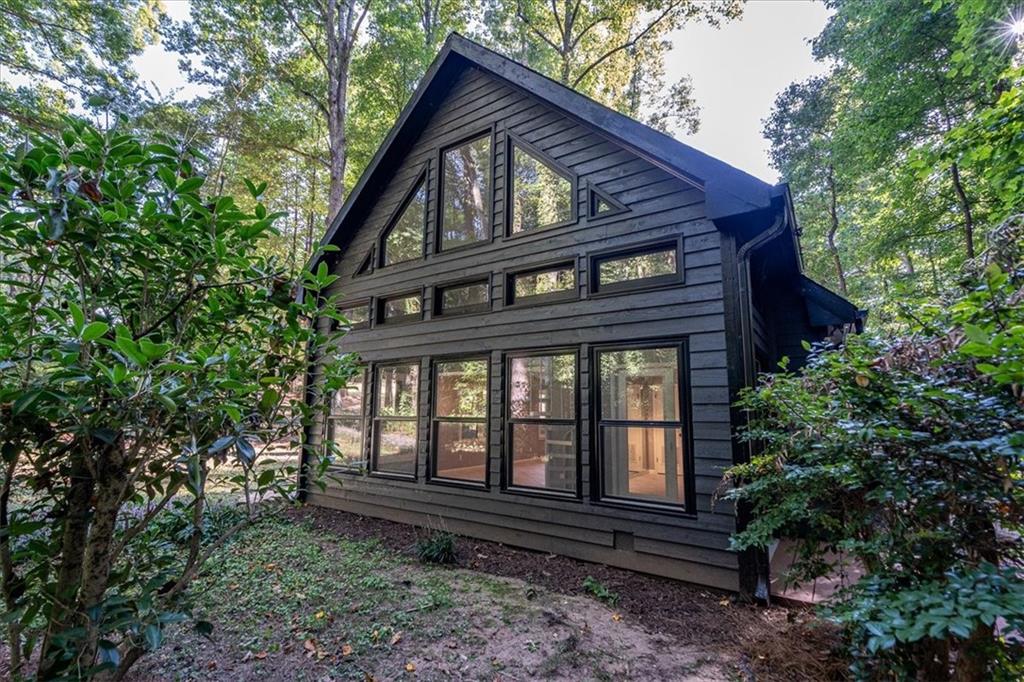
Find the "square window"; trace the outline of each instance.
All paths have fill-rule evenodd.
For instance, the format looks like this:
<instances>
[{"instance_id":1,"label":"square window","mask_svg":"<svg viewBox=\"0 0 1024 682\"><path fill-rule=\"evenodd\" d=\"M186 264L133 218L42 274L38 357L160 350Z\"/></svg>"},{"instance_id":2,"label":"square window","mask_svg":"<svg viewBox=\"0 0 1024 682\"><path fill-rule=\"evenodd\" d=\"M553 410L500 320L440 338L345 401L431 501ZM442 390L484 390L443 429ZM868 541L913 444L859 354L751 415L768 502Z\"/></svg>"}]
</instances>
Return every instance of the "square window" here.
<instances>
[{"instance_id":1,"label":"square window","mask_svg":"<svg viewBox=\"0 0 1024 682\"><path fill-rule=\"evenodd\" d=\"M491 174L491 136L489 133L443 152L439 249L443 251L483 241L490 239Z\"/></svg>"}]
</instances>

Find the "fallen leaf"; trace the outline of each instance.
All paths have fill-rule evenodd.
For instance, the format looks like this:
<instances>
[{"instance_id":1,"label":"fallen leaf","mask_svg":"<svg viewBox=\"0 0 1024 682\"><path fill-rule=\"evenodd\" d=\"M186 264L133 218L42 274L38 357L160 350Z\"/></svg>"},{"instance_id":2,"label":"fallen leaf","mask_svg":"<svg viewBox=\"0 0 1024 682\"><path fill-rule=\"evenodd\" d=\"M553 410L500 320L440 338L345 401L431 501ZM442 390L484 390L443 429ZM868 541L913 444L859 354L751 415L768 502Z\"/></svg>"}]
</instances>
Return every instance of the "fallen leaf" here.
<instances>
[{"instance_id":1,"label":"fallen leaf","mask_svg":"<svg viewBox=\"0 0 1024 682\"><path fill-rule=\"evenodd\" d=\"M613 621L617 622L621 621L622 617L620 613L613 613L611 617Z\"/></svg>"},{"instance_id":2,"label":"fallen leaf","mask_svg":"<svg viewBox=\"0 0 1024 682\"><path fill-rule=\"evenodd\" d=\"M265 567L266 570L271 571L275 569L276 568L276 564L272 562L266 564Z\"/></svg>"},{"instance_id":3,"label":"fallen leaf","mask_svg":"<svg viewBox=\"0 0 1024 682\"><path fill-rule=\"evenodd\" d=\"M720 606L727 607L730 605L730 601L728 598L724 598L718 602Z\"/></svg>"},{"instance_id":4,"label":"fallen leaf","mask_svg":"<svg viewBox=\"0 0 1024 682\"><path fill-rule=\"evenodd\" d=\"M316 642L311 638L304 640L304 647L306 651L312 652L316 650Z\"/></svg>"},{"instance_id":5,"label":"fallen leaf","mask_svg":"<svg viewBox=\"0 0 1024 682\"><path fill-rule=\"evenodd\" d=\"M410 673L415 671L417 669L416 668L415 664L411 662L407 662L405 666L405 670Z\"/></svg>"},{"instance_id":6,"label":"fallen leaf","mask_svg":"<svg viewBox=\"0 0 1024 682\"><path fill-rule=\"evenodd\" d=\"M266 651L260 651L254 655L254 658L261 660L267 658L268 654Z\"/></svg>"},{"instance_id":7,"label":"fallen leaf","mask_svg":"<svg viewBox=\"0 0 1024 682\"><path fill-rule=\"evenodd\" d=\"M348 656L352 655L353 651L353 647L349 644L343 644L341 651L343 656Z\"/></svg>"},{"instance_id":8,"label":"fallen leaf","mask_svg":"<svg viewBox=\"0 0 1024 682\"><path fill-rule=\"evenodd\" d=\"M402 632L395 632L390 641L390 645L393 646L400 642L402 638Z\"/></svg>"},{"instance_id":9,"label":"fallen leaf","mask_svg":"<svg viewBox=\"0 0 1024 682\"><path fill-rule=\"evenodd\" d=\"M866 388L869 385L870 381L869 377L863 374L858 374L855 378L857 385L862 388Z\"/></svg>"},{"instance_id":10,"label":"fallen leaf","mask_svg":"<svg viewBox=\"0 0 1024 682\"><path fill-rule=\"evenodd\" d=\"M320 620L326 617L326 613L323 610L319 611L315 614L315 619Z\"/></svg>"}]
</instances>

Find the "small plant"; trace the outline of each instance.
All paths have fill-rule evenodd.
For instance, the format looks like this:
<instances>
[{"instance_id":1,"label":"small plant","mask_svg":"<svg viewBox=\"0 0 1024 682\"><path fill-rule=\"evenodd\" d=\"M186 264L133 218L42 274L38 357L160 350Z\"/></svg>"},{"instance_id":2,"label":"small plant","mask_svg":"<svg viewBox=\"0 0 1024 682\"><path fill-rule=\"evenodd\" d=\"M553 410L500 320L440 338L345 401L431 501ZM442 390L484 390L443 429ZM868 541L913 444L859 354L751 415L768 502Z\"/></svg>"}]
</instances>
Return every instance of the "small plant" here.
<instances>
[{"instance_id":1,"label":"small plant","mask_svg":"<svg viewBox=\"0 0 1024 682\"><path fill-rule=\"evenodd\" d=\"M434 531L429 535L419 540L416 547L417 555L420 561L424 563L447 564L454 564L458 561L455 543L455 537L452 533L445 531Z\"/></svg>"},{"instance_id":2,"label":"small plant","mask_svg":"<svg viewBox=\"0 0 1024 682\"><path fill-rule=\"evenodd\" d=\"M618 593L611 591L602 583L591 576L587 576L583 582L583 588L601 601L610 606L614 606L618 603L619 597Z\"/></svg>"}]
</instances>

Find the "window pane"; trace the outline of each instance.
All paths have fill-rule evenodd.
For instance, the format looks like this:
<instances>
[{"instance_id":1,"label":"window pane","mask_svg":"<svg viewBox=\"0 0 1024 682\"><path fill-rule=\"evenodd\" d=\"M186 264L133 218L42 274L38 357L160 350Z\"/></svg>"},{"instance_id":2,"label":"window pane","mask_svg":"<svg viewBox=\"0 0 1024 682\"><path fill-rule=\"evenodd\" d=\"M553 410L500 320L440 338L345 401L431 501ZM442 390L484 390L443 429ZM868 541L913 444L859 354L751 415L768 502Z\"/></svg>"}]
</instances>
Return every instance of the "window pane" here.
<instances>
[{"instance_id":1,"label":"window pane","mask_svg":"<svg viewBox=\"0 0 1024 682\"><path fill-rule=\"evenodd\" d=\"M421 311L421 299L419 295L413 295L405 297L385 300L384 305L384 320L389 319L420 315Z\"/></svg>"},{"instance_id":2,"label":"window pane","mask_svg":"<svg viewBox=\"0 0 1024 682\"><path fill-rule=\"evenodd\" d=\"M339 309L340 314L348 320L350 326L354 327L366 324L369 320L369 305L363 303L362 305L344 308Z\"/></svg>"},{"instance_id":3,"label":"window pane","mask_svg":"<svg viewBox=\"0 0 1024 682\"><path fill-rule=\"evenodd\" d=\"M488 362L484 360L469 360L465 361L438 363L437 368L437 392L436 417L486 417L488 374Z\"/></svg>"},{"instance_id":4,"label":"window pane","mask_svg":"<svg viewBox=\"0 0 1024 682\"><path fill-rule=\"evenodd\" d=\"M378 408L377 417L396 416L410 417L417 415L418 375L418 364L380 367L377 374Z\"/></svg>"},{"instance_id":5,"label":"window pane","mask_svg":"<svg viewBox=\"0 0 1024 682\"><path fill-rule=\"evenodd\" d=\"M514 275L514 300L519 300L533 296L562 292L573 291L575 287L575 266L565 266L560 268L550 270L518 274Z\"/></svg>"},{"instance_id":6,"label":"window pane","mask_svg":"<svg viewBox=\"0 0 1024 682\"><path fill-rule=\"evenodd\" d=\"M512 233L518 233L572 220L572 185L570 181L539 159L517 146L513 144L513 176Z\"/></svg>"},{"instance_id":7,"label":"window pane","mask_svg":"<svg viewBox=\"0 0 1024 682\"><path fill-rule=\"evenodd\" d=\"M329 421L329 437L334 443L336 450L336 464L352 466L361 462L363 458L363 420L359 418L334 418Z\"/></svg>"},{"instance_id":8,"label":"window pane","mask_svg":"<svg viewBox=\"0 0 1024 682\"><path fill-rule=\"evenodd\" d=\"M598 264L599 278L599 285L606 285L667 275L677 274L676 248L667 248L665 250L629 256L612 260L603 261Z\"/></svg>"},{"instance_id":9,"label":"window pane","mask_svg":"<svg viewBox=\"0 0 1024 682\"><path fill-rule=\"evenodd\" d=\"M384 258L384 264L388 265L421 258L423 254L423 245L427 196L426 183L422 182L396 222L390 231L385 241Z\"/></svg>"},{"instance_id":10,"label":"window pane","mask_svg":"<svg viewBox=\"0 0 1024 682\"><path fill-rule=\"evenodd\" d=\"M488 212L491 183L491 139L488 135L444 152L443 168L441 250L488 239L489 226Z\"/></svg>"},{"instance_id":11,"label":"window pane","mask_svg":"<svg viewBox=\"0 0 1024 682\"><path fill-rule=\"evenodd\" d=\"M658 501L683 503L684 495L682 429L675 427L645 427L603 426L602 431L602 452L604 493L609 496L637 498Z\"/></svg>"},{"instance_id":12,"label":"window pane","mask_svg":"<svg viewBox=\"0 0 1024 682\"><path fill-rule=\"evenodd\" d=\"M646 421L679 421L678 388L678 351L676 347L600 352L601 418Z\"/></svg>"},{"instance_id":13,"label":"window pane","mask_svg":"<svg viewBox=\"0 0 1024 682\"><path fill-rule=\"evenodd\" d=\"M441 305L442 313L468 307L487 306L489 302L489 288L487 282L481 282L444 288L441 295Z\"/></svg>"},{"instance_id":14,"label":"window pane","mask_svg":"<svg viewBox=\"0 0 1024 682\"><path fill-rule=\"evenodd\" d=\"M335 391L332 398L331 411L331 416L362 416L363 408L364 376L362 370L349 379L345 387Z\"/></svg>"},{"instance_id":15,"label":"window pane","mask_svg":"<svg viewBox=\"0 0 1024 682\"><path fill-rule=\"evenodd\" d=\"M510 364L510 414L512 418L530 418L575 419L576 358L572 353L546 356L513 357Z\"/></svg>"},{"instance_id":16,"label":"window pane","mask_svg":"<svg viewBox=\"0 0 1024 682\"><path fill-rule=\"evenodd\" d=\"M382 420L378 424L376 470L381 471L414 475L416 466L417 426L416 421L396 421Z\"/></svg>"},{"instance_id":17,"label":"window pane","mask_svg":"<svg viewBox=\"0 0 1024 682\"><path fill-rule=\"evenodd\" d=\"M486 422L465 423L437 422L436 476L445 478L472 481L484 482L486 478L487 453L486 448Z\"/></svg>"},{"instance_id":18,"label":"window pane","mask_svg":"<svg viewBox=\"0 0 1024 682\"><path fill-rule=\"evenodd\" d=\"M575 425L512 424L512 485L525 487L542 488L565 491L574 491L576 480L576 458Z\"/></svg>"}]
</instances>

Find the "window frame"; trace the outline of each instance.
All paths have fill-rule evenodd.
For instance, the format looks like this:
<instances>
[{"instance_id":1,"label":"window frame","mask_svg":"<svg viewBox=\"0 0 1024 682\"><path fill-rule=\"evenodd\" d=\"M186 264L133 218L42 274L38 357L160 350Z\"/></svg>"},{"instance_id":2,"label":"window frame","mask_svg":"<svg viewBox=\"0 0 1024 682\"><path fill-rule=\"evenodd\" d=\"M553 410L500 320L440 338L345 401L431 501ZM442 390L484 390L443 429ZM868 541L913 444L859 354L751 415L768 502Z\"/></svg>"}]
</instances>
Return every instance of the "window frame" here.
<instances>
[{"instance_id":1,"label":"window frame","mask_svg":"<svg viewBox=\"0 0 1024 682\"><path fill-rule=\"evenodd\" d=\"M509 351L503 354L502 410L503 446L501 468L501 492L518 495L581 501L583 494L582 485L581 438L582 432L580 362L580 347L556 347ZM570 492L549 488L513 485L514 464L513 437L514 425L520 423L531 424L553 424L573 427L575 451L575 470L574 489ZM512 361L517 358L554 356L557 355L572 355L574 360L574 419L515 418L511 416L512 373L511 368Z\"/></svg>"},{"instance_id":2,"label":"window frame","mask_svg":"<svg viewBox=\"0 0 1024 682\"><path fill-rule=\"evenodd\" d=\"M353 474L362 474L369 470L370 465L366 450L370 426L368 417L367 402L370 374L370 364L362 364L361 368L363 383L362 398L359 416L334 416L329 409L326 419L324 435L324 449L326 449L326 442L333 441L333 424L336 420L351 419L360 419L360 453L361 457L358 464L346 464L331 462L330 468L341 472ZM333 404L333 394L330 402Z\"/></svg>"},{"instance_id":3,"label":"window frame","mask_svg":"<svg viewBox=\"0 0 1024 682\"><path fill-rule=\"evenodd\" d=\"M626 293L654 290L679 286L685 283L685 272L683 236L653 241L595 252L589 255L588 269L589 277L589 296L594 297L611 296ZM676 273L619 282L602 286L600 284L600 265L606 262L671 250L675 251Z\"/></svg>"},{"instance_id":4,"label":"window frame","mask_svg":"<svg viewBox=\"0 0 1024 682\"><path fill-rule=\"evenodd\" d=\"M461 137L457 141L438 147L436 153L436 161L437 165L435 195L436 199L433 254L446 254L482 246L493 242L495 238L495 223L494 216L495 188L497 176L496 169L496 123L483 128L478 129L472 134ZM485 199L488 236L484 239L448 248L443 248L443 230L445 154L451 150L485 137L490 141L490 165L489 190Z\"/></svg>"},{"instance_id":5,"label":"window frame","mask_svg":"<svg viewBox=\"0 0 1024 682\"><path fill-rule=\"evenodd\" d=\"M551 230L565 227L575 224L579 221L579 182L578 175L557 161L553 157L514 133L506 130L505 151L505 175L507 179L505 191L505 206L504 219L505 223L504 238L515 239L548 232ZM514 149L516 145L546 165L554 172L570 182L570 200L571 214L569 219L513 233L514 192Z\"/></svg>"},{"instance_id":6,"label":"window frame","mask_svg":"<svg viewBox=\"0 0 1024 682\"><path fill-rule=\"evenodd\" d=\"M491 360L490 355L454 355L438 356L431 359L430 378L431 399L430 406L430 426L427 474L427 481L435 484L478 489L488 489L491 481L490 466L490 451L491 441L490 432L491 386ZM438 369L441 364L482 360L487 368L486 403L483 418L459 417L439 417L437 411L437 402L439 395ZM438 423L465 423L474 424L479 423L483 425L485 440L485 474L483 482L443 477L436 474L438 452L437 452L439 429Z\"/></svg>"},{"instance_id":7,"label":"window frame","mask_svg":"<svg viewBox=\"0 0 1024 682\"><path fill-rule=\"evenodd\" d=\"M366 329L370 328L374 317L374 312L371 298L362 298L338 304L337 309L339 313L345 309L350 309L360 307L366 308L367 318L365 322L354 324L349 327L349 332ZM340 322L334 321L334 330L340 330Z\"/></svg>"},{"instance_id":8,"label":"window frame","mask_svg":"<svg viewBox=\"0 0 1024 682\"><path fill-rule=\"evenodd\" d=\"M590 348L591 394L591 494L593 502L601 505L691 516L696 516L695 467L692 408L691 371L689 360L689 336L665 338L635 342L596 344ZM604 452L602 428L605 424L616 426L628 426L682 429L683 500L681 504L606 495L604 485ZM602 353L658 348L675 347L677 356L679 421L657 421L609 419L602 419L600 360Z\"/></svg>"},{"instance_id":9,"label":"window frame","mask_svg":"<svg viewBox=\"0 0 1024 682\"><path fill-rule=\"evenodd\" d=\"M576 301L580 299L579 257L568 258L562 258L522 267L506 269L503 273L504 295L504 308L520 308ZM534 295L518 299L515 295L515 280L516 276L554 271L567 268L573 271L573 287L567 290Z\"/></svg>"},{"instance_id":10,"label":"window frame","mask_svg":"<svg viewBox=\"0 0 1024 682\"><path fill-rule=\"evenodd\" d=\"M370 452L367 461L367 476L410 481L417 481L420 450L420 396L422 384L422 364L420 358L408 358L371 363L373 384L369 417L371 431L370 436ZM415 415L411 417L382 417L378 416L380 391L379 370L391 367L399 367L415 365L417 369ZM415 423L415 439L416 443L412 474L378 469L380 429L381 421L402 421Z\"/></svg>"},{"instance_id":11,"label":"window frame","mask_svg":"<svg viewBox=\"0 0 1024 682\"><path fill-rule=\"evenodd\" d=\"M408 290L375 298L373 319L376 326L397 326L423 321L425 312L424 298L424 291L422 287L420 289ZM413 297L418 296L420 300L420 312L417 314L408 314L388 320L385 316L385 307L388 301Z\"/></svg>"},{"instance_id":12,"label":"window frame","mask_svg":"<svg viewBox=\"0 0 1024 682\"><path fill-rule=\"evenodd\" d=\"M423 260L427 255L427 237L429 202L428 164L424 164L407 190L402 201L389 218L378 239L376 265L380 269L390 269ZM419 256L390 264L386 263L387 240L406 210L411 204L421 186L426 193L423 214L422 235L421 247Z\"/></svg>"},{"instance_id":13,"label":"window frame","mask_svg":"<svg viewBox=\"0 0 1024 682\"><path fill-rule=\"evenodd\" d=\"M464 278L438 284L433 287L432 308L432 317L445 318L490 312L493 308L493 284L491 276L488 272L485 276ZM474 284L484 284L487 289L487 299L486 303L456 308L451 312L446 312L442 304L444 291Z\"/></svg>"},{"instance_id":14,"label":"window frame","mask_svg":"<svg viewBox=\"0 0 1024 682\"><path fill-rule=\"evenodd\" d=\"M629 211L630 209L616 199L608 192L599 188L595 183L588 182L586 187L587 191L587 217L589 222L603 220L607 218L620 215ZM608 205L612 207L611 210L600 213L596 211L598 199L605 201Z\"/></svg>"},{"instance_id":15,"label":"window frame","mask_svg":"<svg viewBox=\"0 0 1024 682\"><path fill-rule=\"evenodd\" d=\"M355 272L353 273L352 278L356 278L365 277L373 273L375 269L376 259L376 243L370 247L367 253L361 261Z\"/></svg>"}]
</instances>

